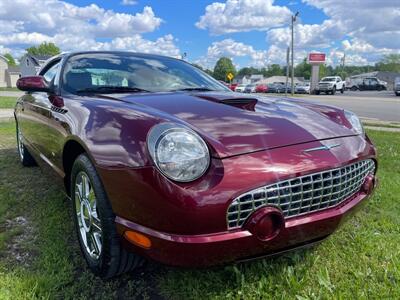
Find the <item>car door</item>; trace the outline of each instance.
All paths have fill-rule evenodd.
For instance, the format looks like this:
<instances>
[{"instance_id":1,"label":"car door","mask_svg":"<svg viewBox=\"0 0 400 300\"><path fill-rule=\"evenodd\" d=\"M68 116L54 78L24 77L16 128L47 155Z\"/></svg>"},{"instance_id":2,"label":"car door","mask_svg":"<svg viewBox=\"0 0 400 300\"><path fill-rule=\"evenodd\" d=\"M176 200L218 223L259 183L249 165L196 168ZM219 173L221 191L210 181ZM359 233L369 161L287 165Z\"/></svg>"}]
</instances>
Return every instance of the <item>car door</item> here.
<instances>
[{"instance_id":1,"label":"car door","mask_svg":"<svg viewBox=\"0 0 400 300\"><path fill-rule=\"evenodd\" d=\"M48 153L47 146L49 142L48 129L48 123L52 113L51 110L52 105L49 97L51 96L46 92L28 92L23 98L23 110L21 120L21 127L24 138L34 150L42 159L46 157ZM51 86L59 65L59 61L54 61L45 67L45 68L39 75L43 76L50 86Z\"/></svg>"}]
</instances>

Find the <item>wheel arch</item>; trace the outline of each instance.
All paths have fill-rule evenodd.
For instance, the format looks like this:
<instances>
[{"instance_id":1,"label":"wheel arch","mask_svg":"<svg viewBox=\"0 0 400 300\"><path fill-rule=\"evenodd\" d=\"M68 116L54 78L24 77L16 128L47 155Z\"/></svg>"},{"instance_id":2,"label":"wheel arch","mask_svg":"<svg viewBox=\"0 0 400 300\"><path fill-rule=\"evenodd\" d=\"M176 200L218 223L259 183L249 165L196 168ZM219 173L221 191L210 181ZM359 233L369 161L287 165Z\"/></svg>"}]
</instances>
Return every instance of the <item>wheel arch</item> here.
<instances>
[{"instance_id":1,"label":"wheel arch","mask_svg":"<svg viewBox=\"0 0 400 300\"><path fill-rule=\"evenodd\" d=\"M71 138L65 142L63 149L62 155L62 159L63 169L65 174L64 179L64 184L67 195L71 196L70 195L70 176L72 169L72 167L77 157L82 154L86 154L92 162L94 162L91 156L89 151L82 141L75 138Z\"/></svg>"}]
</instances>

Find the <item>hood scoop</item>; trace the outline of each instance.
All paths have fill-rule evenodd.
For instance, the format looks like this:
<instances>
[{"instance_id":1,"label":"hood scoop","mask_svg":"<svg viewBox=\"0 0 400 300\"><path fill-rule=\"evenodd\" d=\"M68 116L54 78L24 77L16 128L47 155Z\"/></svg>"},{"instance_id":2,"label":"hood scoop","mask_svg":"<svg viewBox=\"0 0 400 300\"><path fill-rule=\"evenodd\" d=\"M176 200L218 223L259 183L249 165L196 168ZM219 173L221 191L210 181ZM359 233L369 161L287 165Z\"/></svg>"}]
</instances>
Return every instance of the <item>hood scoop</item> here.
<instances>
[{"instance_id":1,"label":"hood scoop","mask_svg":"<svg viewBox=\"0 0 400 300\"><path fill-rule=\"evenodd\" d=\"M220 99L204 95L201 96L201 98L218 103L224 104L248 111L255 111L256 103L257 105L258 101L256 98L252 98L248 97L248 98L243 97L225 98Z\"/></svg>"}]
</instances>

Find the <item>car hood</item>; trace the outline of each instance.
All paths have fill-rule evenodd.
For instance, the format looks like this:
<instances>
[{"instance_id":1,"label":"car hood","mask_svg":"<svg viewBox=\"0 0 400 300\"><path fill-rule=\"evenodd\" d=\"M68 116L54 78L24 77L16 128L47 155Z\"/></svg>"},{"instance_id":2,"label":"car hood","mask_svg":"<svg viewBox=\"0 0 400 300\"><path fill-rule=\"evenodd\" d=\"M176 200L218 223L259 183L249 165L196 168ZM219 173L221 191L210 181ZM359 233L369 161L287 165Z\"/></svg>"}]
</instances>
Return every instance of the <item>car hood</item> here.
<instances>
[{"instance_id":1,"label":"car hood","mask_svg":"<svg viewBox=\"0 0 400 300\"><path fill-rule=\"evenodd\" d=\"M265 97L245 96L231 92L179 93L165 93L125 95L114 96L120 100L149 108L156 114L168 121L174 120L184 123L199 133L212 147L219 158L268 149L332 138L355 135L352 129L343 124L343 115L341 110L325 106L320 106L304 101L292 101L288 99Z\"/></svg>"}]
</instances>

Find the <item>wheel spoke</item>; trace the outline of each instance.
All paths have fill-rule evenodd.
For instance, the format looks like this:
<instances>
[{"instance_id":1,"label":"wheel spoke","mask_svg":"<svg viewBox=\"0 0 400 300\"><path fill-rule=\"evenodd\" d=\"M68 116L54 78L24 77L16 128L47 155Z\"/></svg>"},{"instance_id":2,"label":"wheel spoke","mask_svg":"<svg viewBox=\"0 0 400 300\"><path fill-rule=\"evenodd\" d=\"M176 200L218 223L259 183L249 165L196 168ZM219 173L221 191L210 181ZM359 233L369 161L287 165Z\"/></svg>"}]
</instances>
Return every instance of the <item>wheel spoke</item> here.
<instances>
[{"instance_id":1,"label":"wheel spoke","mask_svg":"<svg viewBox=\"0 0 400 300\"><path fill-rule=\"evenodd\" d=\"M91 241L92 247L93 245L92 253L97 254L95 255L100 255L102 245L101 244L101 239L100 235L95 233L91 233L90 235Z\"/></svg>"}]
</instances>

